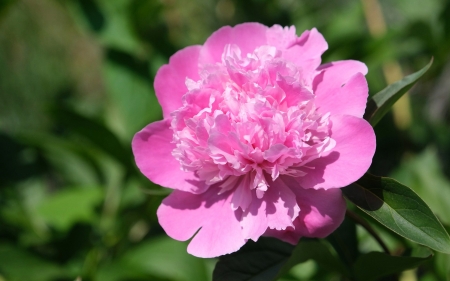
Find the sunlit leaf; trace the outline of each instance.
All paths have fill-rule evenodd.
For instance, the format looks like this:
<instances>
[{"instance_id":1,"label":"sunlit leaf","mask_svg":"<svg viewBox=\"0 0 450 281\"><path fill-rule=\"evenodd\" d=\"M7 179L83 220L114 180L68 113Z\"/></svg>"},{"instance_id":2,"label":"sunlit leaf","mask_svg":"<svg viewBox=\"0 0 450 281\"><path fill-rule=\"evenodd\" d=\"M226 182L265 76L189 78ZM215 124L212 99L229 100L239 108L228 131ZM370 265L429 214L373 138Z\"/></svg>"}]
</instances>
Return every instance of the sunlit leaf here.
<instances>
[{"instance_id":1,"label":"sunlit leaf","mask_svg":"<svg viewBox=\"0 0 450 281\"><path fill-rule=\"evenodd\" d=\"M444 224L450 225L450 182L444 175L440 166L436 148L429 147L420 154L415 156L411 156L405 159L392 175L397 180L413 189L423 200L432 206L433 210L439 218Z\"/></svg>"},{"instance_id":2,"label":"sunlit leaf","mask_svg":"<svg viewBox=\"0 0 450 281\"><path fill-rule=\"evenodd\" d=\"M296 265L289 270L289 275L294 277L298 279L295 280L312 280L313 276L316 274L319 269L317 263L312 260L308 260L310 261L303 262Z\"/></svg>"},{"instance_id":3,"label":"sunlit leaf","mask_svg":"<svg viewBox=\"0 0 450 281\"><path fill-rule=\"evenodd\" d=\"M135 247L130 249L114 263L100 269L96 280L103 281L128 280L161 280L190 281L190 280L203 281L209 280L208 274L210 275L205 266L205 260L196 258L186 252L186 243L182 243L166 237L157 237L139 244ZM142 276L147 276L148 278L142 279Z\"/></svg>"},{"instance_id":4,"label":"sunlit leaf","mask_svg":"<svg viewBox=\"0 0 450 281\"><path fill-rule=\"evenodd\" d=\"M127 65L119 64L119 61L115 61L106 63L104 70L104 75L108 92L112 102L111 109L116 116L116 120L113 124L117 130L122 132L125 137L130 139L136 132L140 130L146 125L151 122L162 119L162 112L153 90L150 82L143 79L142 74L142 70L139 64L134 65ZM132 72L130 68L134 69ZM121 58L115 58L118 60Z\"/></svg>"},{"instance_id":5,"label":"sunlit leaf","mask_svg":"<svg viewBox=\"0 0 450 281\"><path fill-rule=\"evenodd\" d=\"M405 77L401 80L389 85L384 89L371 97L368 102L364 118L369 121L372 126L375 126L381 119L391 108L397 100L411 88L425 72L429 69L433 62L433 58L425 67L418 71L412 74Z\"/></svg>"},{"instance_id":6,"label":"sunlit leaf","mask_svg":"<svg viewBox=\"0 0 450 281\"><path fill-rule=\"evenodd\" d=\"M147 55L142 44L138 39L132 27L132 23L129 15L130 13L130 4L135 1L123 0L117 0L113 1L107 0L98 0L97 3L105 18L106 24L98 37L103 45L106 46L115 48L139 55Z\"/></svg>"},{"instance_id":7,"label":"sunlit leaf","mask_svg":"<svg viewBox=\"0 0 450 281\"><path fill-rule=\"evenodd\" d=\"M436 255L434 259L435 269L436 267L436 272L439 276L440 280L450 280L450 255L441 253L436 253Z\"/></svg>"},{"instance_id":8,"label":"sunlit leaf","mask_svg":"<svg viewBox=\"0 0 450 281\"><path fill-rule=\"evenodd\" d=\"M66 230L76 222L81 221L85 221L90 222L95 216L94 207L103 199L103 193L101 189L92 187L93 188L73 188L60 191L54 195L45 199L37 209L38 214L49 224L60 230Z\"/></svg>"},{"instance_id":9,"label":"sunlit leaf","mask_svg":"<svg viewBox=\"0 0 450 281\"><path fill-rule=\"evenodd\" d=\"M362 210L393 231L400 235L417 243L422 244L438 251L446 253L450 253L450 237L446 231L430 209L422 199L413 191L409 188L390 178L374 176L367 174L355 183L348 186L342 189L345 196Z\"/></svg>"},{"instance_id":10,"label":"sunlit leaf","mask_svg":"<svg viewBox=\"0 0 450 281\"><path fill-rule=\"evenodd\" d=\"M380 252L371 252L361 256L356 262L354 266L354 271L356 279L360 281L366 281L379 280L379 278L388 275L401 272L405 270L414 268L427 261L433 256L432 252L426 248L421 247L410 256L393 256Z\"/></svg>"},{"instance_id":11,"label":"sunlit leaf","mask_svg":"<svg viewBox=\"0 0 450 281\"><path fill-rule=\"evenodd\" d=\"M283 266L278 275L280 277L295 265L313 259L322 268L332 272L336 272L340 273L345 276L349 276L351 274L348 270L344 265L330 250L326 245L318 241L311 240L307 240L303 239L295 248L292 254Z\"/></svg>"}]
</instances>

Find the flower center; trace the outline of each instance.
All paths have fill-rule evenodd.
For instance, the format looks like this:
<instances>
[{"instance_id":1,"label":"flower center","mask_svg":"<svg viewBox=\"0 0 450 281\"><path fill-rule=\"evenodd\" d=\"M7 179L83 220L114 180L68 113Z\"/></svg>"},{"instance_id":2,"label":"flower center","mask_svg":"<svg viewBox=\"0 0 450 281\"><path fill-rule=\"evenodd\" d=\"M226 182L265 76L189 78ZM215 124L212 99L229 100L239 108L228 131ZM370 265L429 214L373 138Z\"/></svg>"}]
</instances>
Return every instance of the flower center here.
<instances>
[{"instance_id":1,"label":"flower center","mask_svg":"<svg viewBox=\"0 0 450 281\"><path fill-rule=\"evenodd\" d=\"M306 174L309 162L322 156L334 148L335 142L331 137L331 124L328 114L318 114L315 105L315 97L309 84L302 78L302 69L281 57L281 52L272 46L262 46L243 57L239 48L234 45L227 45L222 55L222 63L201 66L199 81L186 80L188 91L183 98L183 106L172 113L173 142L177 145L172 154L180 163L183 170L195 172L200 179L211 185L218 183L221 192L240 187L255 190L257 198L262 198L269 185L267 179L274 181L281 175L300 177Z\"/></svg>"}]
</instances>

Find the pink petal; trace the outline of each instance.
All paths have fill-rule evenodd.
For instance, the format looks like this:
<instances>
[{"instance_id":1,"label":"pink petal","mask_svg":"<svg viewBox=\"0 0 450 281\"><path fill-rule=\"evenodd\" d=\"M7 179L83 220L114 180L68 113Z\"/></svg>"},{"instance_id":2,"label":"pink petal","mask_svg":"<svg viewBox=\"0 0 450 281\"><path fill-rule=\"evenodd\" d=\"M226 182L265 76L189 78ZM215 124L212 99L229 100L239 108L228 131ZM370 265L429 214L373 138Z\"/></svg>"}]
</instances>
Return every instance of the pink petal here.
<instances>
[{"instance_id":1,"label":"pink petal","mask_svg":"<svg viewBox=\"0 0 450 281\"><path fill-rule=\"evenodd\" d=\"M187 88L185 84L187 77L195 81L199 80L198 59L201 48L201 46L189 46L175 53L170 59L168 64L162 66L158 71L155 77L154 84L155 92L163 111L164 120L170 118L170 113L182 106L182 96L188 92Z\"/></svg>"},{"instance_id":2,"label":"pink petal","mask_svg":"<svg viewBox=\"0 0 450 281\"><path fill-rule=\"evenodd\" d=\"M191 172L185 172L180 169L180 164L171 154L176 145L172 143L172 136L173 132L170 128L170 120L162 120L148 125L134 136L132 143L132 147L136 163L142 173L153 182L165 187L196 193L204 192L208 187L204 181L199 181L197 177Z\"/></svg>"},{"instance_id":3,"label":"pink petal","mask_svg":"<svg viewBox=\"0 0 450 281\"><path fill-rule=\"evenodd\" d=\"M280 50L284 50L290 47L297 39L296 31L295 26L285 27L283 27L279 25L274 25L268 29L266 34L267 40L267 44L271 46L273 46Z\"/></svg>"},{"instance_id":4,"label":"pink petal","mask_svg":"<svg viewBox=\"0 0 450 281\"><path fill-rule=\"evenodd\" d=\"M236 185L236 187L234 190L231 202L231 206L233 210L237 210L240 206L243 210L246 210L251 203L252 201L252 195L250 187L250 183L251 177L249 176L243 176L240 180Z\"/></svg>"},{"instance_id":5,"label":"pink petal","mask_svg":"<svg viewBox=\"0 0 450 281\"><path fill-rule=\"evenodd\" d=\"M313 160L305 166L312 168L305 169L306 176L296 178L303 188L326 189L343 187L359 179L370 167L375 150L376 144L375 135L372 127L366 120L349 115L330 116L332 123L332 133L331 137L336 141L336 146L329 155Z\"/></svg>"},{"instance_id":6,"label":"pink petal","mask_svg":"<svg viewBox=\"0 0 450 281\"><path fill-rule=\"evenodd\" d=\"M346 208L346 204L342 194L341 189L318 190L310 189L293 189L297 197L297 201L300 207L301 211L298 217L294 222L296 232L301 235L299 236L324 238L333 232L342 222L345 216Z\"/></svg>"},{"instance_id":7,"label":"pink petal","mask_svg":"<svg viewBox=\"0 0 450 281\"><path fill-rule=\"evenodd\" d=\"M368 89L367 82L364 76L367 72L367 68L365 64L357 61L347 60L349 61L342 61L329 63L320 67L321 72L314 78L313 89L316 96L316 104L319 108L319 112L324 113L330 112L335 115L342 114L353 115L357 117L362 117L365 110L368 94Z\"/></svg>"},{"instance_id":8,"label":"pink petal","mask_svg":"<svg viewBox=\"0 0 450 281\"><path fill-rule=\"evenodd\" d=\"M241 224L243 231L244 237L255 241L266 232L268 228L280 230L285 230L294 226L293 222L299 214L300 209L297 203L295 194L291 191L291 187L287 185L279 178L274 182L271 181L269 176L267 178L269 186L262 199L258 199L254 193L252 201L248 210L243 213ZM294 180L296 188L299 185Z\"/></svg>"},{"instance_id":9,"label":"pink petal","mask_svg":"<svg viewBox=\"0 0 450 281\"><path fill-rule=\"evenodd\" d=\"M285 231L269 230L264 234L267 236L272 236L295 245L301 237L315 237L322 238L327 236L333 232L342 222L344 218L346 209L346 205L340 189L319 190L309 189L304 189L299 187L295 188L296 182L293 178L284 177L283 181L290 186L296 196L297 202L300 207L300 211L299 215L294 222L294 228L290 228Z\"/></svg>"},{"instance_id":10,"label":"pink petal","mask_svg":"<svg viewBox=\"0 0 450 281\"><path fill-rule=\"evenodd\" d=\"M315 28L314 28L310 31L306 31L297 39L297 43L291 46L291 47L284 51L282 56L286 59L295 63L303 69L303 73L304 77L309 81L306 82L312 82L312 74L319 66L321 62L321 55L328 49L328 45L324 38Z\"/></svg>"},{"instance_id":11,"label":"pink petal","mask_svg":"<svg viewBox=\"0 0 450 281\"><path fill-rule=\"evenodd\" d=\"M247 239L251 239L256 242L262 234L267 230L268 226L268 220L266 210L266 204L265 200L257 198L253 191L253 198L251 203L248 209L243 213L241 221L242 231L243 236Z\"/></svg>"},{"instance_id":12,"label":"pink petal","mask_svg":"<svg viewBox=\"0 0 450 281\"><path fill-rule=\"evenodd\" d=\"M293 226L292 221L297 218L302 208L298 206L295 194L292 189L298 188L298 184L293 185L288 185L282 180L286 177L281 175L278 179L273 182L269 179L269 189L265 194L264 199L267 203L267 208L268 224L269 228L273 229L282 230L287 228Z\"/></svg>"},{"instance_id":13,"label":"pink petal","mask_svg":"<svg viewBox=\"0 0 450 281\"><path fill-rule=\"evenodd\" d=\"M327 93L317 96L316 100L316 104L318 107L318 112L324 114L329 112L334 115L351 115L362 118L364 114L368 95L368 87L366 79L362 73L358 73L353 76L341 87L334 89Z\"/></svg>"},{"instance_id":14,"label":"pink petal","mask_svg":"<svg viewBox=\"0 0 450 281\"><path fill-rule=\"evenodd\" d=\"M164 199L157 212L159 222L169 236L175 239L184 241L195 235L188 247L188 252L193 255L206 258L227 254L238 250L247 241L243 238L241 227L238 218L239 212L233 211L230 207L231 192L218 195L216 190L212 188L206 192L198 195L175 190L171 195Z\"/></svg>"},{"instance_id":15,"label":"pink petal","mask_svg":"<svg viewBox=\"0 0 450 281\"><path fill-rule=\"evenodd\" d=\"M247 53L251 53L258 47L266 44L266 35L267 27L258 23L243 23L233 27L227 26L221 28L212 34L206 41L201 51L199 60L201 64L207 64L221 62L222 54L224 51L224 47L228 44L236 44L240 49L243 57L245 57Z\"/></svg>"}]
</instances>

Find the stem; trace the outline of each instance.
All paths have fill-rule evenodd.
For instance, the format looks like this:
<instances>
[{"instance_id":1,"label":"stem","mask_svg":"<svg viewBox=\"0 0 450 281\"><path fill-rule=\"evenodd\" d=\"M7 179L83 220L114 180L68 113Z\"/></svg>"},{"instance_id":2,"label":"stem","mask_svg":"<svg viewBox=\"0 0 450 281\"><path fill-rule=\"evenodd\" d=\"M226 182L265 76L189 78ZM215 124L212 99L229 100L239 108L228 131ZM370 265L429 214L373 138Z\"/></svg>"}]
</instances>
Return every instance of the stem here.
<instances>
[{"instance_id":1,"label":"stem","mask_svg":"<svg viewBox=\"0 0 450 281\"><path fill-rule=\"evenodd\" d=\"M383 241L375 231L370 225L370 224L354 212L350 210L347 209L346 214L346 216L362 226L378 243L382 248L386 254L391 255L389 250L385 243Z\"/></svg>"}]
</instances>

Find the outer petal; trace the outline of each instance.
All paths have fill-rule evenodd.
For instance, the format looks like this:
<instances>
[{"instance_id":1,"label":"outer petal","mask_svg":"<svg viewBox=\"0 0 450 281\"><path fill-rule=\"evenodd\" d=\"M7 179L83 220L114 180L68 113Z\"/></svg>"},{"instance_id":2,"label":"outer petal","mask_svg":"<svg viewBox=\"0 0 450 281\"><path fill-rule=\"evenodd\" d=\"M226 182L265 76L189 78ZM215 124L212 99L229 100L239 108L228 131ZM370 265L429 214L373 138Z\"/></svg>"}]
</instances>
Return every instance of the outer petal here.
<instances>
[{"instance_id":1,"label":"outer petal","mask_svg":"<svg viewBox=\"0 0 450 281\"><path fill-rule=\"evenodd\" d=\"M172 142L172 136L173 132L170 128L170 121L166 120L151 123L135 135L132 141L132 147L136 163L141 172L148 178L155 183L165 187L196 193L204 192L208 187L204 181L200 181L193 173L181 171L179 162L173 157L171 153L175 146Z\"/></svg>"},{"instance_id":2,"label":"outer petal","mask_svg":"<svg viewBox=\"0 0 450 281\"><path fill-rule=\"evenodd\" d=\"M341 86L338 87L316 97L316 104L318 107L318 111L323 114L329 112L334 115L343 115L341 114L352 115L361 118L363 117L366 105L368 94L368 87L366 79L362 73L357 73Z\"/></svg>"},{"instance_id":3,"label":"outer petal","mask_svg":"<svg viewBox=\"0 0 450 281\"><path fill-rule=\"evenodd\" d=\"M264 235L276 237L289 243L296 244L302 236L309 237L317 237L322 238L327 236L333 232L342 222L344 218L346 209L346 205L340 189L319 190L309 189L304 189L298 186L295 188L294 186L298 185L294 179L289 177L283 177L283 181L295 192L297 202L300 207L300 211L299 215L294 221L294 225L295 229L291 228L284 231L268 230Z\"/></svg>"},{"instance_id":4,"label":"outer petal","mask_svg":"<svg viewBox=\"0 0 450 281\"><path fill-rule=\"evenodd\" d=\"M240 214L231 209L230 205L231 191L217 196L217 191L212 188L206 192L199 195L175 190L171 195L164 199L157 212L159 222L169 236L175 239L184 241L188 239L198 232L188 246L188 252L199 257L214 257L230 253L238 250L246 241L242 235L242 230L238 219Z\"/></svg>"},{"instance_id":5,"label":"outer petal","mask_svg":"<svg viewBox=\"0 0 450 281\"><path fill-rule=\"evenodd\" d=\"M265 199L267 202L267 216L269 220L268 224L269 228L281 230L293 226L292 221L297 218L301 209L298 205L295 199L295 194L292 190L292 186L287 184L279 178L273 182L269 179L269 188L265 195Z\"/></svg>"},{"instance_id":6,"label":"outer petal","mask_svg":"<svg viewBox=\"0 0 450 281\"><path fill-rule=\"evenodd\" d=\"M163 112L164 119L170 118L170 113L182 106L182 96L188 91L185 82L186 78L189 78L195 81L199 80L198 61L201 46L189 46L175 53L170 59L168 64L162 66L158 71L155 77L154 84L155 92L159 102L161 105Z\"/></svg>"},{"instance_id":7,"label":"outer petal","mask_svg":"<svg viewBox=\"0 0 450 281\"><path fill-rule=\"evenodd\" d=\"M230 44L236 44L241 50L243 57L245 57L247 53L251 53L258 47L266 44L266 35L267 27L258 23L243 23L245 24L240 24L233 27L227 26L221 28L212 34L206 41L202 48L199 60L201 64L207 64L221 62L225 45Z\"/></svg>"},{"instance_id":8,"label":"outer petal","mask_svg":"<svg viewBox=\"0 0 450 281\"><path fill-rule=\"evenodd\" d=\"M348 115L330 116L332 123L332 132L331 137L336 141L336 145L332 152L328 155L314 160L307 164L304 171L308 174L302 177L296 178L303 188L326 189L343 187L359 179L370 167L376 146L375 135L372 127L366 120Z\"/></svg>"},{"instance_id":9,"label":"outer petal","mask_svg":"<svg viewBox=\"0 0 450 281\"><path fill-rule=\"evenodd\" d=\"M319 108L319 112L324 113L330 112L335 115L342 114L353 115L357 117L362 117L365 110L368 94L368 89L367 82L364 76L367 72L367 68L365 64L357 61L349 60L345 61L334 62L323 65L319 69L321 72L314 78L313 85L313 89L316 96L316 104Z\"/></svg>"},{"instance_id":10,"label":"outer petal","mask_svg":"<svg viewBox=\"0 0 450 281\"><path fill-rule=\"evenodd\" d=\"M263 235L268 227L268 221L266 209L266 200L258 199L254 194L252 201L248 209L243 213L241 221L242 230L243 236L247 239L251 239L256 242L262 234Z\"/></svg>"},{"instance_id":11,"label":"outer petal","mask_svg":"<svg viewBox=\"0 0 450 281\"><path fill-rule=\"evenodd\" d=\"M284 50L290 47L294 44L295 44L297 39L296 30L295 26L285 27L283 27L279 25L274 25L268 29L266 34L268 46L269 45L273 46L280 50Z\"/></svg>"},{"instance_id":12,"label":"outer petal","mask_svg":"<svg viewBox=\"0 0 450 281\"><path fill-rule=\"evenodd\" d=\"M301 67L303 71L303 76L307 85L312 84L313 74L319 66L321 62L321 55L328 49L328 45L324 38L315 28L314 28L310 31L306 31L297 39L295 44L294 44L284 51L282 56L289 61L293 62L297 65Z\"/></svg>"},{"instance_id":13,"label":"outer petal","mask_svg":"<svg viewBox=\"0 0 450 281\"><path fill-rule=\"evenodd\" d=\"M249 209L243 213L241 225L244 233L244 237L256 241L259 237L265 233L267 229L285 230L293 227L293 221L298 217L300 209L297 203L295 194L291 191L291 187L278 178L275 182L271 181L270 177L266 177L269 185L270 186L261 200L257 198L253 192L253 199ZM298 183L293 180L294 188L298 187Z\"/></svg>"}]
</instances>

